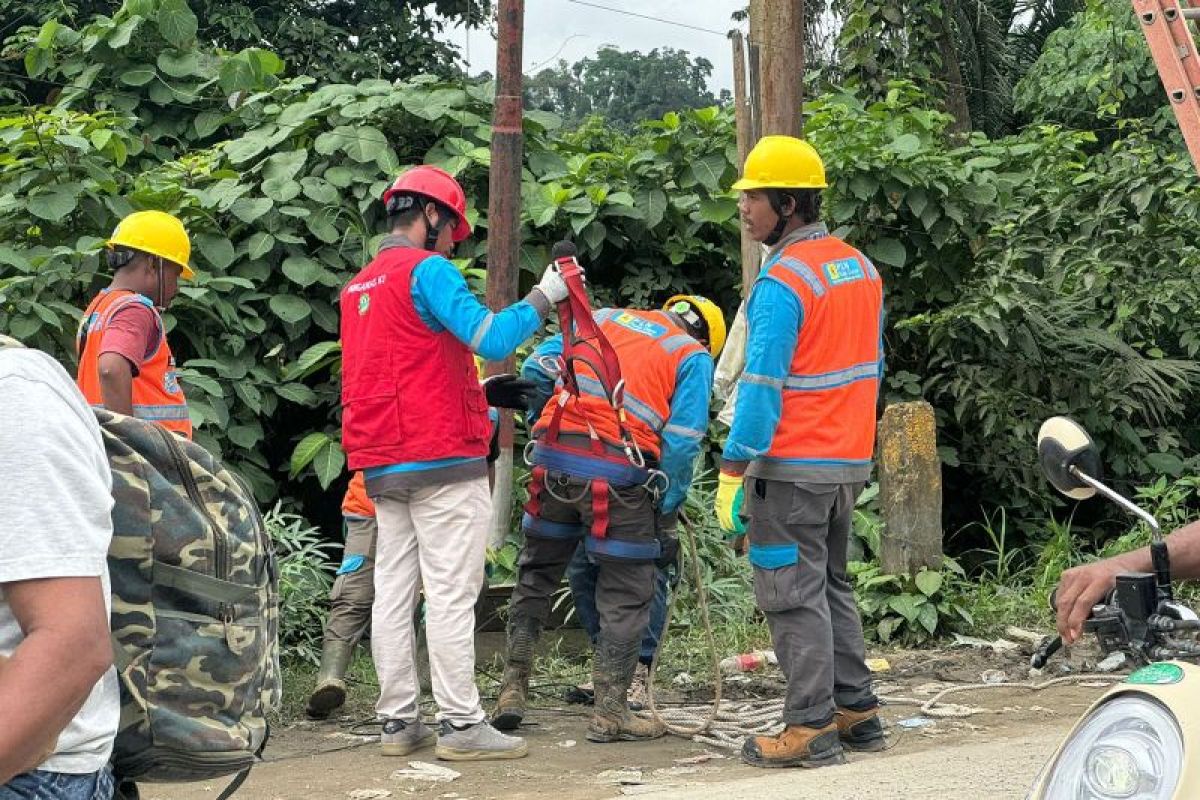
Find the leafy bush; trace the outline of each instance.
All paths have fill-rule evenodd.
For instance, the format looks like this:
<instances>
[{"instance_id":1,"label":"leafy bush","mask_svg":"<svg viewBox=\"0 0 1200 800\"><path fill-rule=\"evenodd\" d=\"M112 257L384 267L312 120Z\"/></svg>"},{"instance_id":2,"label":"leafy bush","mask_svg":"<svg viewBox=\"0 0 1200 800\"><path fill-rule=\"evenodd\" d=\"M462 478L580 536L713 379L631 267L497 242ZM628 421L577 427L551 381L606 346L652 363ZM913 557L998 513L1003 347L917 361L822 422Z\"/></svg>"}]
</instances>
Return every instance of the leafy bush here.
<instances>
[{"instance_id":1,"label":"leafy bush","mask_svg":"<svg viewBox=\"0 0 1200 800\"><path fill-rule=\"evenodd\" d=\"M328 599L333 580L333 567L330 562L330 551L334 546L324 542L320 530L311 526L299 515L284 512L278 502L264 517L267 529L276 547L279 571L280 597L280 634L281 656L287 660L303 660L318 664L322 647L323 631L328 610Z\"/></svg>"}]
</instances>

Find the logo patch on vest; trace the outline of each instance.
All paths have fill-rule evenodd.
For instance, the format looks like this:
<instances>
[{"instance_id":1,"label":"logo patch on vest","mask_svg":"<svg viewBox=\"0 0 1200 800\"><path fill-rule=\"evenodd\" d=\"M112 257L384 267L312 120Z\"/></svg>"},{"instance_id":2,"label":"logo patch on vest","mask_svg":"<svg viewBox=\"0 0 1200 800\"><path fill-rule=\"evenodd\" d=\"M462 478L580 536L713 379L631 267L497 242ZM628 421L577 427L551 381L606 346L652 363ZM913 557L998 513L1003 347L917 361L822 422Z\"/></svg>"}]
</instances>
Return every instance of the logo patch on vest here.
<instances>
[{"instance_id":1,"label":"logo patch on vest","mask_svg":"<svg viewBox=\"0 0 1200 800\"><path fill-rule=\"evenodd\" d=\"M358 312L361 316L366 314L369 309L370 301L370 297L369 293L363 293L360 297L358 303Z\"/></svg>"},{"instance_id":2,"label":"logo patch on vest","mask_svg":"<svg viewBox=\"0 0 1200 800\"><path fill-rule=\"evenodd\" d=\"M164 374L163 381L163 389L169 394L176 394L180 393L180 388L176 371L171 369Z\"/></svg>"},{"instance_id":3,"label":"logo patch on vest","mask_svg":"<svg viewBox=\"0 0 1200 800\"><path fill-rule=\"evenodd\" d=\"M829 283L834 286L864 279L864 274L862 266L856 258L845 258L823 264L822 269Z\"/></svg>"},{"instance_id":4,"label":"logo patch on vest","mask_svg":"<svg viewBox=\"0 0 1200 800\"><path fill-rule=\"evenodd\" d=\"M665 326L642 319L627 312L622 312L611 319L613 322L637 333L654 338L658 338L664 335L668 330Z\"/></svg>"}]
</instances>

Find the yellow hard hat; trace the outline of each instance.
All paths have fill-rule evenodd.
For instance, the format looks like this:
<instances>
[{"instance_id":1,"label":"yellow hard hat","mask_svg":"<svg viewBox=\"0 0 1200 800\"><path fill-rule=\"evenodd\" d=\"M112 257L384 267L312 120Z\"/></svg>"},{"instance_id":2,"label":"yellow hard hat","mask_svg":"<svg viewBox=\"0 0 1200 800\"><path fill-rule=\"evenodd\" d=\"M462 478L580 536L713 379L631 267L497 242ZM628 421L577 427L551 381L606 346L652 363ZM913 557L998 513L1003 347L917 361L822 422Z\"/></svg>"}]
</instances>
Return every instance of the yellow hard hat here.
<instances>
[{"instance_id":1,"label":"yellow hard hat","mask_svg":"<svg viewBox=\"0 0 1200 800\"><path fill-rule=\"evenodd\" d=\"M182 267L181 278L194 279L194 273L189 264L191 247L188 235L181 221L171 214L154 210L134 212L122 219L106 244L110 248L122 246L157 256Z\"/></svg>"},{"instance_id":2,"label":"yellow hard hat","mask_svg":"<svg viewBox=\"0 0 1200 800\"><path fill-rule=\"evenodd\" d=\"M686 303L698 312L705 322L708 331L709 349L714 358L720 355L727 338L727 329L725 319L721 310L716 304L704 297L695 295L674 295L664 305L663 310L675 312L678 303Z\"/></svg>"},{"instance_id":3,"label":"yellow hard hat","mask_svg":"<svg viewBox=\"0 0 1200 800\"><path fill-rule=\"evenodd\" d=\"M824 165L817 151L807 142L794 137L778 135L764 136L747 155L742 178L733 185L733 190L740 191L763 189L822 189L827 187Z\"/></svg>"}]
</instances>

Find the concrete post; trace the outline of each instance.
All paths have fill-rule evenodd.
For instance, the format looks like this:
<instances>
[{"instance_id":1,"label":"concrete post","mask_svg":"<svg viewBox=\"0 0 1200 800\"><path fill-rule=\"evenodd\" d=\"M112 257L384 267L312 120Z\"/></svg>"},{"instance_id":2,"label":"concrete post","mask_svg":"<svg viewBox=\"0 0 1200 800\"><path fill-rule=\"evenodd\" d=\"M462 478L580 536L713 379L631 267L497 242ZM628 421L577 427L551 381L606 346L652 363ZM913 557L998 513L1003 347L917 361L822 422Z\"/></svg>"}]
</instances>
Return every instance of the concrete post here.
<instances>
[{"instance_id":1,"label":"concrete post","mask_svg":"<svg viewBox=\"0 0 1200 800\"><path fill-rule=\"evenodd\" d=\"M884 527L881 538L881 561L884 572L895 574L915 574L923 567L940 570L943 560L941 515L942 507L941 465L937 450L935 417L932 406L924 400L887 406L879 427L879 461L880 501Z\"/></svg>"}]
</instances>

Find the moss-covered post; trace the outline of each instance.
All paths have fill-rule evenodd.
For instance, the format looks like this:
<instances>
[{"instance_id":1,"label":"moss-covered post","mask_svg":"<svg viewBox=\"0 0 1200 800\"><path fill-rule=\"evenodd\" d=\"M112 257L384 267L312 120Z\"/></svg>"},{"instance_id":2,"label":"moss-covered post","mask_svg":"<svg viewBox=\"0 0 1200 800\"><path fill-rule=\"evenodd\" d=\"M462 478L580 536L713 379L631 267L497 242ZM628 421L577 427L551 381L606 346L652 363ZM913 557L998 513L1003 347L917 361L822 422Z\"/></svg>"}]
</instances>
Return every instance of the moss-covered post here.
<instances>
[{"instance_id":1,"label":"moss-covered post","mask_svg":"<svg viewBox=\"0 0 1200 800\"><path fill-rule=\"evenodd\" d=\"M881 561L884 572L895 574L915 574L923 567L940 570L943 556L941 515L942 507L941 465L937 450L935 417L932 406L924 401L888 405L879 427L879 470L881 511L884 524L881 539Z\"/></svg>"}]
</instances>

